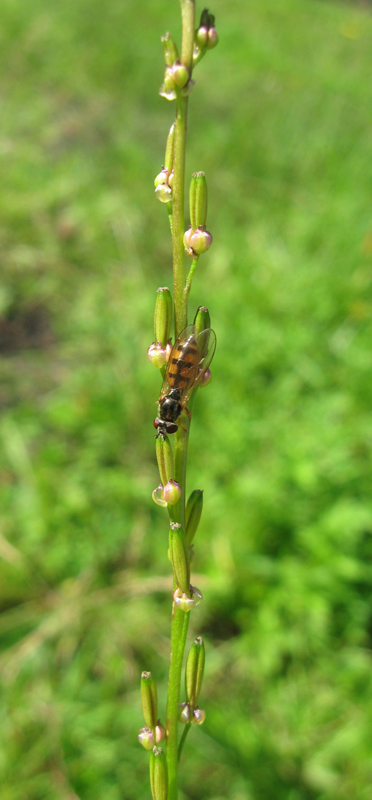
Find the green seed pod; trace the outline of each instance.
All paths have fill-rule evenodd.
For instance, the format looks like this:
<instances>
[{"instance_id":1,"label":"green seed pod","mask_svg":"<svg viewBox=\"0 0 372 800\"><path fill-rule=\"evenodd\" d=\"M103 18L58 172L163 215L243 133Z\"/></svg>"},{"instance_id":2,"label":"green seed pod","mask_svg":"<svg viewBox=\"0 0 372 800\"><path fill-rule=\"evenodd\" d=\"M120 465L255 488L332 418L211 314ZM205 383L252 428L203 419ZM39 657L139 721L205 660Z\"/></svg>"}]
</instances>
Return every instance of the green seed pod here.
<instances>
[{"instance_id":1,"label":"green seed pod","mask_svg":"<svg viewBox=\"0 0 372 800\"><path fill-rule=\"evenodd\" d=\"M167 139L164 164L164 168L168 170L168 173L171 173L173 166L173 161L174 139L174 131L175 125L173 123L170 129Z\"/></svg>"},{"instance_id":2,"label":"green seed pod","mask_svg":"<svg viewBox=\"0 0 372 800\"><path fill-rule=\"evenodd\" d=\"M166 348L167 342L170 336L172 319L172 300L169 288L167 287L160 287L157 291L155 308L154 321L155 341L160 342L163 348Z\"/></svg>"},{"instance_id":3,"label":"green seed pod","mask_svg":"<svg viewBox=\"0 0 372 800\"><path fill-rule=\"evenodd\" d=\"M194 231L200 226L206 226L207 208L207 185L204 172L197 172L192 175L190 186L189 198L190 214L190 218L191 226Z\"/></svg>"},{"instance_id":4,"label":"green seed pod","mask_svg":"<svg viewBox=\"0 0 372 800\"><path fill-rule=\"evenodd\" d=\"M157 690L155 682L150 672L143 671L141 675L141 694L143 714L146 726L147 727L154 731L156 726L158 717L157 698Z\"/></svg>"},{"instance_id":5,"label":"green seed pod","mask_svg":"<svg viewBox=\"0 0 372 800\"><path fill-rule=\"evenodd\" d=\"M197 703L201 688L204 671L205 659L205 650L203 641L201 637L197 637L192 644L188 657L186 667L185 676L186 698L192 710L194 709Z\"/></svg>"},{"instance_id":6,"label":"green seed pod","mask_svg":"<svg viewBox=\"0 0 372 800\"><path fill-rule=\"evenodd\" d=\"M154 747L150 755L150 783L153 800L167 800L168 790L168 782L166 758L163 749L160 747Z\"/></svg>"},{"instance_id":7,"label":"green seed pod","mask_svg":"<svg viewBox=\"0 0 372 800\"><path fill-rule=\"evenodd\" d=\"M196 335L202 331L211 328L211 323L209 311L206 307L200 306L198 308L194 318L195 333Z\"/></svg>"},{"instance_id":8,"label":"green seed pod","mask_svg":"<svg viewBox=\"0 0 372 800\"><path fill-rule=\"evenodd\" d=\"M156 440L156 454L159 470L161 482L163 487L174 477L174 463L173 454L170 442L169 437L165 435L163 440L160 436Z\"/></svg>"},{"instance_id":9,"label":"green seed pod","mask_svg":"<svg viewBox=\"0 0 372 800\"><path fill-rule=\"evenodd\" d=\"M188 556L188 551L183 530L179 523L171 523L169 537L169 545L172 565L176 583L180 590L188 596L190 596L190 572Z\"/></svg>"},{"instance_id":10,"label":"green seed pod","mask_svg":"<svg viewBox=\"0 0 372 800\"><path fill-rule=\"evenodd\" d=\"M167 67L172 67L175 61L179 60L179 56L177 46L168 31L161 39L164 55L165 63Z\"/></svg>"},{"instance_id":11,"label":"green seed pod","mask_svg":"<svg viewBox=\"0 0 372 800\"><path fill-rule=\"evenodd\" d=\"M194 490L191 494L187 502L186 511L186 537L187 545L190 547L194 538L200 521L203 505L203 490Z\"/></svg>"}]
</instances>

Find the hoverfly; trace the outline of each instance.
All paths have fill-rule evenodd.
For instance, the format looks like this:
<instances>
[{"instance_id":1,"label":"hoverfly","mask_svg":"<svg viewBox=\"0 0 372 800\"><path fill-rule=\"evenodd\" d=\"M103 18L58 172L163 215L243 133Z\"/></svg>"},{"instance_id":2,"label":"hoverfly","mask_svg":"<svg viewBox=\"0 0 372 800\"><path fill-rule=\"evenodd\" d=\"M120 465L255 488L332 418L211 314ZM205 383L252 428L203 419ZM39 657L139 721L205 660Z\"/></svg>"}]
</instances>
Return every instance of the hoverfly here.
<instances>
[{"instance_id":1,"label":"hoverfly","mask_svg":"<svg viewBox=\"0 0 372 800\"><path fill-rule=\"evenodd\" d=\"M177 421L183 411L190 416L187 406L188 401L192 392L199 384L210 364L214 354L216 345L216 336L213 330L209 328L196 334L194 325L188 325L181 333L171 350L158 403L159 407L159 415L154 421L154 425L158 432L156 436L164 439L164 435L175 433L178 428Z\"/></svg>"}]
</instances>

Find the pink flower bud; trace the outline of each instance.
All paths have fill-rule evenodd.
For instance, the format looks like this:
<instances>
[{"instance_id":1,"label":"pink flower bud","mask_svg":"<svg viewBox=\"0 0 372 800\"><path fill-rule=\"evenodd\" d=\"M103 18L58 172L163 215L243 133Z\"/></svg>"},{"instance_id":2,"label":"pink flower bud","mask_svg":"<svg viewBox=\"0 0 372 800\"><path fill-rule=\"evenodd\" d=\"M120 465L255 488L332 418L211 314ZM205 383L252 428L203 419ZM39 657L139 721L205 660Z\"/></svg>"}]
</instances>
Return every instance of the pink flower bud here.
<instances>
[{"instance_id":1,"label":"pink flower bud","mask_svg":"<svg viewBox=\"0 0 372 800\"><path fill-rule=\"evenodd\" d=\"M195 707L193 714L193 716L191 722L194 725L201 725L205 721L206 715L205 711L204 710L197 707Z\"/></svg>"},{"instance_id":2,"label":"pink flower bud","mask_svg":"<svg viewBox=\"0 0 372 800\"><path fill-rule=\"evenodd\" d=\"M148 727L142 727L139 731L138 735L138 739L142 746L147 750L151 750L154 746L154 736L152 730Z\"/></svg>"},{"instance_id":3,"label":"pink flower bud","mask_svg":"<svg viewBox=\"0 0 372 800\"><path fill-rule=\"evenodd\" d=\"M170 505L175 505L179 500L181 496L181 487L177 482L170 478L164 487L162 495L164 500Z\"/></svg>"},{"instance_id":4,"label":"pink flower bud","mask_svg":"<svg viewBox=\"0 0 372 800\"><path fill-rule=\"evenodd\" d=\"M155 342L147 349L147 356L149 360L157 369L161 369L167 362L167 350L163 348L160 342Z\"/></svg>"},{"instance_id":5,"label":"pink flower bud","mask_svg":"<svg viewBox=\"0 0 372 800\"><path fill-rule=\"evenodd\" d=\"M213 48L218 44L219 38L216 30L214 26L208 29L208 38L206 46L208 50Z\"/></svg>"},{"instance_id":6,"label":"pink flower bud","mask_svg":"<svg viewBox=\"0 0 372 800\"><path fill-rule=\"evenodd\" d=\"M199 226L196 231L193 232L190 238L190 246L198 256L199 255L207 251L212 243L212 235L201 226Z\"/></svg>"},{"instance_id":7,"label":"pink flower bud","mask_svg":"<svg viewBox=\"0 0 372 800\"><path fill-rule=\"evenodd\" d=\"M212 378L212 374L210 369L208 368L204 373L198 385L200 388L205 386L209 384L211 382Z\"/></svg>"},{"instance_id":8,"label":"pink flower bud","mask_svg":"<svg viewBox=\"0 0 372 800\"><path fill-rule=\"evenodd\" d=\"M198 47L202 49L206 46L208 38L208 29L209 28L204 25L198 28L195 33L195 42Z\"/></svg>"},{"instance_id":9,"label":"pink flower bud","mask_svg":"<svg viewBox=\"0 0 372 800\"><path fill-rule=\"evenodd\" d=\"M159 719L155 728L155 738L156 744L158 744L165 739L166 733L164 726L161 723Z\"/></svg>"},{"instance_id":10,"label":"pink flower bud","mask_svg":"<svg viewBox=\"0 0 372 800\"><path fill-rule=\"evenodd\" d=\"M184 245L187 250L191 247L191 236L192 236L194 232L191 227L190 225L188 229L184 234L184 238L183 239Z\"/></svg>"}]
</instances>

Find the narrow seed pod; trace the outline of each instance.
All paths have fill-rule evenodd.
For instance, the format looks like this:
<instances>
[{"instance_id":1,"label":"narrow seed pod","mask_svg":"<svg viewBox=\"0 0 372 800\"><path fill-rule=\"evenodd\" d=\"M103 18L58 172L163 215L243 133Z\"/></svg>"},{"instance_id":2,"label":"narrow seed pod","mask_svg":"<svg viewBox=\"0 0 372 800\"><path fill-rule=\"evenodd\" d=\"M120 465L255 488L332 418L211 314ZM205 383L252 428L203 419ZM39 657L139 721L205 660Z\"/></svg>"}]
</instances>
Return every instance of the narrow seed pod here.
<instances>
[{"instance_id":1,"label":"narrow seed pod","mask_svg":"<svg viewBox=\"0 0 372 800\"><path fill-rule=\"evenodd\" d=\"M172 299L170 291L168 287L160 287L157 291L155 307L154 321L155 341L160 342L163 348L166 348L167 343L170 336L172 319Z\"/></svg>"},{"instance_id":2,"label":"narrow seed pod","mask_svg":"<svg viewBox=\"0 0 372 800\"><path fill-rule=\"evenodd\" d=\"M169 537L169 546L173 570L176 582L179 589L188 596L190 596L190 571L188 557L188 549L186 545L185 536L180 523L171 523Z\"/></svg>"},{"instance_id":3,"label":"narrow seed pod","mask_svg":"<svg viewBox=\"0 0 372 800\"><path fill-rule=\"evenodd\" d=\"M187 502L186 511L186 537L187 545L190 547L194 538L200 521L203 505L203 490L194 490L191 494Z\"/></svg>"},{"instance_id":4,"label":"narrow seed pod","mask_svg":"<svg viewBox=\"0 0 372 800\"><path fill-rule=\"evenodd\" d=\"M164 168L168 170L168 173L171 173L173 166L174 137L174 127L175 129L174 122L171 127L167 138L164 163Z\"/></svg>"},{"instance_id":5,"label":"narrow seed pod","mask_svg":"<svg viewBox=\"0 0 372 800\"><path fill-rule=\"evenodd\" d=\"M174 41L169 32L164 35L166 36L161 37L161 41L164 55L165 63L167 67L172 67L175 61L179 60L179 55L176 43Z\"/></svg>"},{"instance_id":6,"label":"narrow seed pod","mask_svg":"<svg viewBox=\"0 0 372 800\"><path fill-rule=\"evenodd\" d=\"M202 331L211 328L211 323L209 311L205 306L199 306L194 318L195 334L196 335Z\"/></svg>"},{"instance_id":7,"label":"narrow seed pod","mask_svg":"<svg viewBox=\"0 0 372 800\"><path fill-rule=\"evenodd\" d=\"M185 677L186 698L192 710L194 709L197 703L201 688L204 671L205 659L205 650L203 641L201 637L197 637L192 644L188 657L186 666Z\"/></svg>"},{"instance_id":8,"label":"narrow seed pod","mask_svg":"<svg viewBox=\"0 0 372 800\"><path fill-rule=\"evenodd\" d=\"M168 435L164 435L164 439L158 437L155 442L156 446L156 454L159 470L161 482L164 488L174 475L174 462L172 449Z\"/></svg>"},{"instance_id":9,"label":"narrow seed pod","mask_svg":"<svg viewBox=\"0 0 372 800\"><path fill-rule=\"evenodd\" d=\"M181 496L181 488L179 484L175 481L171 479L165 485L163 489L163 498L166 503L170 505L174 505L180 500Z\"/></svg>"},{"instance_id":10,"label":"narrow seed pod","mask_svg":"<svg viewBox=\"0 0 372 800\"><path fill-rule=\"evenodd\" d=\"M158 717L157 698L157 690L155 682L150 672L143 671L141 675L141 691L142 707L145 725L153 731L154 731L156 726Z\"/></svg>"},{"instance_id":11,"label":"narrow seed pod","mask_svg":"<svg viewBox=\"0 0 372 800\"><path fill-rule=\"evenodd\" d=\"M190 218L191 226L194 231L200 226L206 226L207 208L207 185L204 172L197 172L192 175L190 186L189 198L190 212Z\"/></svg>"},{"instance_id":12,"label":"narrow seed pod","mask_svg":"<svg viewBox=\"0 0 372 800\"><path fill-rule=\"evenodd\" d=\"M168 790L168 782L166 758L163 749L160 747L154 747L150 755L150 783L153 800L167 800Z\"/></svg>"}]
</instances>

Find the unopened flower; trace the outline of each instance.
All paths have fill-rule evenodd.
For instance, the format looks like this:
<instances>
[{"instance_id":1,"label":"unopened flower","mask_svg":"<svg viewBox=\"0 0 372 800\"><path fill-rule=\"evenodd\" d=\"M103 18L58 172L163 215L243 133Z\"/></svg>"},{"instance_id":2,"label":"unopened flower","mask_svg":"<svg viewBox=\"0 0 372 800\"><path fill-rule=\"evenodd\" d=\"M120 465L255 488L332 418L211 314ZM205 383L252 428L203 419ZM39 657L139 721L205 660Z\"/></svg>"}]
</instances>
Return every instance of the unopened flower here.
<instances>
[{"instance_id":1,"label":"unopened flower","mask_svg":"<svg viewBox=\"0 0 372 800\"><path fill-rule=\"evenodd\" d=\"M162 495L164 500L170 505L175 505L179 500L181 496L181 487L177 482L172 479L170 479L164 486Z\"/></svg>"},{"instance_id":2,"label":"unopened flower","mask_svg":"<svg viewBox=\"0 0 372 800\"><path fill-rule=\"evenodd\" d=\"M147 727L142 727L139 731L138 735L138 739L142 746L147 750L151 750L154 746L155 742L154 738L154 734L150 728L146 726Z\"/></svg>"},{"instance_id":3,"label":"unopened flower","mask_svg":"<svg viewBox=\"0 0 372 800\"><path fill-rule=\"evenodd\" d=\"M147 356L149 360L157 369L160 369L167 364L167 351L165 347L164 349L159 341L154 343L147 349Z\"/></svg>"},{"instance_id":4,"label":"unopened flower","mask_svg":"<svg viewBox=\"0 0 372 800\"><path fill-rule=\"evenodd\" d=\"M194 252L199 255L207 251L211 245L213 240L212 236L203 226L199 226L192 234L190 238L190 245Z\"/></svg>"},{"instance_id":5,"label":"unopened flower","mask_svg":"<svg viewBox=\"0 0 372 800\"><path fill-rule=\"evenodd\" d=\"M191 722L194 725L201 725L205 721L206 715L205 711L204 710L197 707L194 710Z\"/></svg>"},{"instance_id":6,"label":"unopened flower","mask_svg":"<svg viewBox=\"0 0 372 800\"><path fill-rule=\"evenodd\" d=\"M179 717L179 721L184 724L188 724L192 715L191 714L191 710L189 705L186 701L180 705Z\"/></svg>"}]
</instances>

